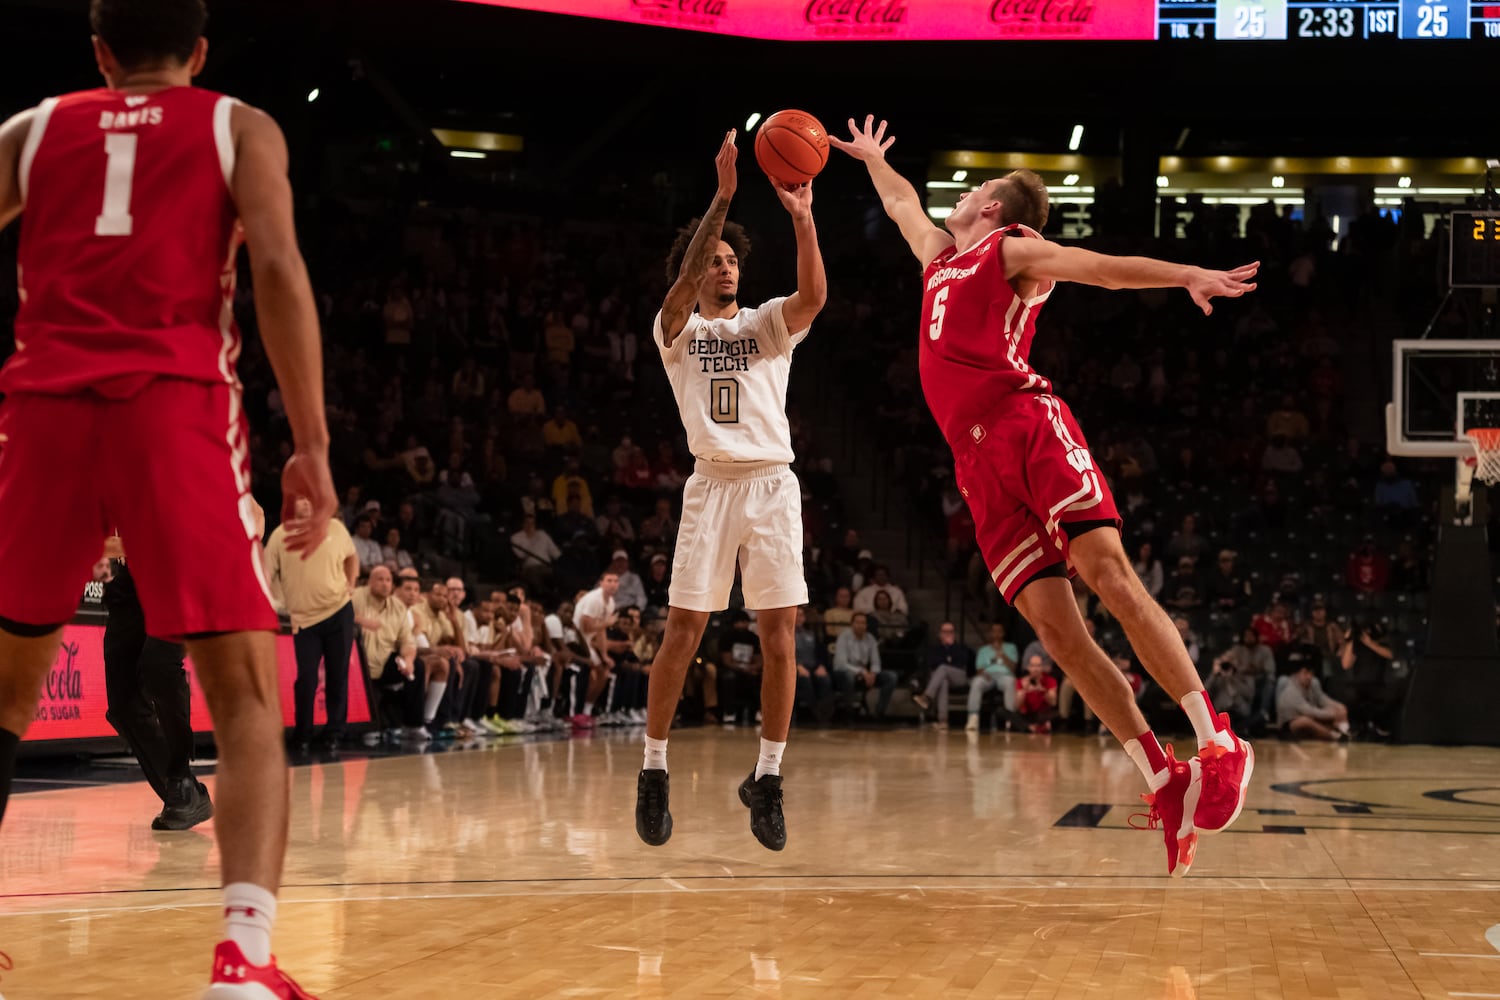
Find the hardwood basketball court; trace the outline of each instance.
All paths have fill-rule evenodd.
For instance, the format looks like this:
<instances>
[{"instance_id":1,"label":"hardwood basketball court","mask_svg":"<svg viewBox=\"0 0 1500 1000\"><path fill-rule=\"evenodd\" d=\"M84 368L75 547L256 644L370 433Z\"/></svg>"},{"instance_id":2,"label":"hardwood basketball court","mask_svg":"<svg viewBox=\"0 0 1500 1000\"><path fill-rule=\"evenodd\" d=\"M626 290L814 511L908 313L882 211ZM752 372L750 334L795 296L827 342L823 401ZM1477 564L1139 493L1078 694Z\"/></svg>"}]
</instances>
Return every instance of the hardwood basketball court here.
<instances>
[{"instance_id":1,"label":"hardwood basketball court","mask_svg":"<svg viewBox=\"0 0 1500 1000\"><path fill-rule=\"evenodd\" d=\"M1160 834L1129 829L1140 778L1111 739L920 732L794 732L786 761L788 850L775 855L756 844L734 790L756 760L755 732L683 731L671 743L674 838L664 849L643 846L632 828L639 732L545 742L500 741L480 750L340 761L293 768L292 835L275 946L282 965L321 998L519 997L764 998L838 997L1207 998L1500 998L1500 750L1261 743L1251 801L1231 832L1203 840L1191 875L1168 880ZM217 859L207 827L185 834L153 833L147 825L158 804L144 783L40 791L13 797L0 840L0 952L0 994L7 998L196 998L219 933Z\"/></svg>"}]
</instances>

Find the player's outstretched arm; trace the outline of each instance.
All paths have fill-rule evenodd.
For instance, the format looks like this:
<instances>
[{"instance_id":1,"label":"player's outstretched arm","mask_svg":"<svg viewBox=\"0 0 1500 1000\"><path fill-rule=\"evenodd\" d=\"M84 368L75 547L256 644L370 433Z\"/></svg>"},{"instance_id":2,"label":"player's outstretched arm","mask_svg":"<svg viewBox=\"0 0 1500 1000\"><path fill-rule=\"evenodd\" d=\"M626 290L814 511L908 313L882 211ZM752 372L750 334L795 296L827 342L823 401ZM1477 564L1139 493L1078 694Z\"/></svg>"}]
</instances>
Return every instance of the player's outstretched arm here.
<instances>
[{"instance_id":1,"label":"player's outstretched arm","mask_svg":"<svg viewBox=\"0 0 1500 1000\"><path fill-rule=\"evenodd\" d=\"M19 178L19 162L22 149L30 132L34 109L29 109L12 117L0 125L0 231L21 214L22 206Z\"/></svg>"},{"instance_id":2,"label":"player's outstretched arm","mask_svg":"<svg viewBox=\"0 0 1500 1000\"><path fill-rule=\"evenodd\" d=\"M886 162L885 152L895 141L895 137L885 137L887 122L882 120L876 128L873 115L867 115L863 129L858 128L853 117L847 122L852 136L846 141L830 135L829 140L835 147L864 162L887 215L895 222L915 255L924 267L946 248L955 244L952 236L933 224L928 217L915 188Z\"/></svg>"},{"instance_id":3,"label":"player's outstretched arm","mask_svg":"<svg viewBox=\"0 0 1500 1000\"><path fill-rule=\"evenodd\" d=\"M1239 297L1257 288L1253 280L1258 271L1259 261L1228 271L1216 271L1141 257L1118 257L1033 239L1005 241L1004 248L1007 279L1068 281L1112 289L1163 288L1184 287L1206 316L1212 313L1211 299L1215 297Z\"/></svg>"},{"instance_id":4,"label":"player's outstretched arm","mask_svg":"<svg viewBox=\"0 0 1500 1000\"><path fill-rule=\"evenodd\" d=\"M812 214L812 184L808 182L788 189L772 181L773 187L782 203L792 217L797 248L798 285L796 291L783 301L781 308L784 322L789 333L795 334L808 328L826 303L827 293L826 275Z\"/></svg>"},{"instance_id":5,"label":"player's outstretched arm","mask_svg":"<svg viewBox=\"0 0 1500 1000\"><path fill-rule=\"evenodd\" d=\"M717 250L729 206L737 187L735 129L727 132L715 159L718 187L714 200L685 251L678 276L669 290L662 307L661 321L664 347L670 348L685 326L697 303L699 289Z\"/></svg>"},{"instance_id":6,"label":"player's outstretched arm","mask_svg":"<svg viewBox=\"0 0 1500 1000\"><path fill-rule=\"evenodd\" d=\"M240 217L250 255L256 306L263 344L276 376L294 438L295 452L283 470L283 522L287 527L287 548L307 555L320 544L338 507L328 465L329 435L325 417L321 339L311 285L296 238L286 142L280 129L267 114L239 104L230 117L236 154L231 193ZM305 520L295 517L295 497L303 496L311 503L311 515Z\"/></svg>"}]
</instances>

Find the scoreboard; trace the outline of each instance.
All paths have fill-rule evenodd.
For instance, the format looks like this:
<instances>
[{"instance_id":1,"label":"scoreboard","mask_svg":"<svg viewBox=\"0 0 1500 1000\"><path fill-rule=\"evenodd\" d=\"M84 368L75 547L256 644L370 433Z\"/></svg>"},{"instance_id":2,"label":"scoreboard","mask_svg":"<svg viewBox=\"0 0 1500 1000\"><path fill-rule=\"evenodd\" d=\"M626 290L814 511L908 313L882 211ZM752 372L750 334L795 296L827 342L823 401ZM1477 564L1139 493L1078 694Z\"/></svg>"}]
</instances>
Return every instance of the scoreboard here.
<instances>
[{"instance_id":1,"label":"scoreboard","mask_svg":"<svg viewBox=\"0 0 1500 1000\"><path fill-rule=\"evenodd\" d=\"M470 2L730 36L800 42L995 40L1017 41L1168 40L1245 41L1391 39L1427 40L1500 39L1500 0L1170 0L464 0Z\"/></svg>"},{"instance_id":2,"label":"scoreboard","mask_svg":"<svg viewBox=\"0 0 1500 1000\"><path fill-rule=\"evenodd\" d=\"M1500 39L1500 0L1474 4L1465 0L1159 0L1158 37L1165 40L1199 40L1260 41L1314 39L1373 39L1447 40L1479 38Z\"/></svg>"}]
</instances>

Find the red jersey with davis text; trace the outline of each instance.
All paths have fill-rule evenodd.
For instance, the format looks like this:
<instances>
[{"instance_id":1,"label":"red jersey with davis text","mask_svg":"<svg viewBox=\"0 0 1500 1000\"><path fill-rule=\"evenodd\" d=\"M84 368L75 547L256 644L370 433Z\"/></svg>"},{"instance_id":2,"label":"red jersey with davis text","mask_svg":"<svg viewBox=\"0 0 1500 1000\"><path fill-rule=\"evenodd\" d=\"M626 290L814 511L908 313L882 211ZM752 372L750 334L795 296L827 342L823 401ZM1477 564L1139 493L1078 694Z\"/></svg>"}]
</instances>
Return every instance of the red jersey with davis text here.
<instances>
[{"instance_id":1,"label":"red jersey with davis text","mask_svg":"<svg viewBox=\"0 0 1500 1000\"><path fill-rule=\"evenodd\" d=\"M241 341L233 321L234 260L240 238L236 211L230 192L235 156L229 121L234 99L190 86L130 96L103 88L46 100L38 107L18 165L23 209L18 259L21 304L15 323L17 350L0 373L0 392L70 394L89 389L109 397L130 397L156 377L234 384Z\"/></svg>"},{"instance_id":2,"label":"red jersey with davis text","mask_svg":"<svg viewBox=\"0 0 1500 1000\"><path fill-rule=\"evenodd\" d=\"M1006 238L1042 238L1026 226L1013 225L992 232L962 254L952 246L938 255L924 271L923 328L920 338L920 373L926 401L950 446L969 439L984 416L994 408L998 396L1014 392L1051 393L1051 382L1030 368L1028 357L1040 308L1051 293L1052 282L1043 283L1034 297L1022 300L1006 279L1003 251Z\"/></svg>"}]
</instances>

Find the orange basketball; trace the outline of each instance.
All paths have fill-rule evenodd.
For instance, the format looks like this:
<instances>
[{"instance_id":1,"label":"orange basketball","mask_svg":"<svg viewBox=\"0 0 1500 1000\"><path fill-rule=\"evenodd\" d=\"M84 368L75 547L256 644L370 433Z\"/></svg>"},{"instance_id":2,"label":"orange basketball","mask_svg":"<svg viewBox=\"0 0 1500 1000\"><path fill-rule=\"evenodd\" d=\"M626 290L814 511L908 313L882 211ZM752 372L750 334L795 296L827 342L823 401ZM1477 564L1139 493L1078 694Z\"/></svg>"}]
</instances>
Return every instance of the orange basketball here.
<instances>
[{"instance_id":1,"label":"orange basketball","mask_svg":"<svg viewBox=\"0 0 1500 1000\"><path fill-rule=\"evenodd\" d=\"M779 183L793 185L809 181L823 169L827 161L829 149L827 134L820 122L810 114L797 110L783 110L772 115L761 124L755 138L754 149L757 161L766 174Z\"/></svg>"}]
</instances>

